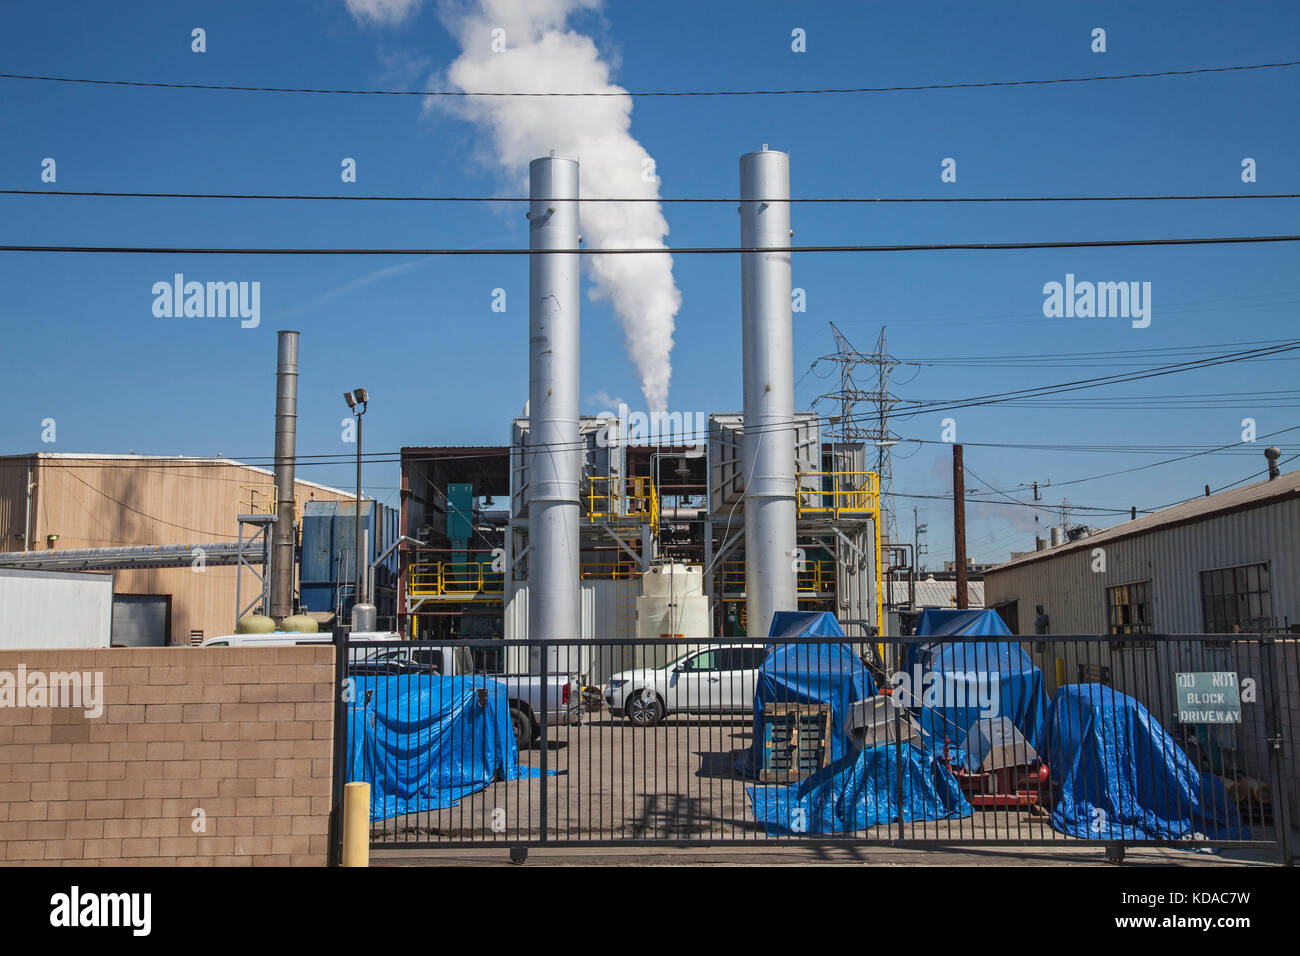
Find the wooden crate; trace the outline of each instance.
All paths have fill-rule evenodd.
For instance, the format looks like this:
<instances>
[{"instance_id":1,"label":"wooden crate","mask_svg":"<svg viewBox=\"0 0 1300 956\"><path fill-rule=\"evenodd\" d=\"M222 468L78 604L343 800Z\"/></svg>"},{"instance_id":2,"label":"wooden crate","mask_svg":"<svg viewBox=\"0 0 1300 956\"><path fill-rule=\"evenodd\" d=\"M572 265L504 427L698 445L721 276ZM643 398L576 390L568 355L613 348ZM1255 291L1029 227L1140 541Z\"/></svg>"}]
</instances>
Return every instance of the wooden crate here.
<instances>
[{"instance_id":1,"label":"wooden crate","mask_svg":"<svg viewBox=\"0 0 1300 956\"><path fill-rule=\"evenodd\" d=\"M763 762L758 775L760 782L768 784L788 783L802 779L826 766L830 759L831 747L831 708L824 704L790 703L770 703L764 705L762 730L763 738Z\"/></svg>"}]
</instances>

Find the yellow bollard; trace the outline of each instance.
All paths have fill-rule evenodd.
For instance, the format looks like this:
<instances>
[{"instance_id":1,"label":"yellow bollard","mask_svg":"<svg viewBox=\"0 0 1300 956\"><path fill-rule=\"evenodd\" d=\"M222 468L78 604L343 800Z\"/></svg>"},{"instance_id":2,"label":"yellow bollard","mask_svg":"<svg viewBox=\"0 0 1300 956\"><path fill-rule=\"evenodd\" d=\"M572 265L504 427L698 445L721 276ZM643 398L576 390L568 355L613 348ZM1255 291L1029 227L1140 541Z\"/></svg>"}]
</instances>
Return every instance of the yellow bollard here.
<instances>
[{"instance_id":1,"label":"yellow bollard","mask_svg":"<svg viewBox=\"0 0 1300 956\"><path fill-rule=\"evenodd\" d=\"M368 867L370 810L370 784L363 782L350 782L345 785L343 815L343 836L342 867Z\"/></svg>"},{"instance_id":2,"label":"yellow bollard","mask_svg":"<svg viewBox=\"0 0 1300 956\"><path fill-rule=\"evenodd\" d=\"M1055 660L1056 682L1057 688L1065 685L1065 659L1058 657Z\"/></svg>"}]
</instances>

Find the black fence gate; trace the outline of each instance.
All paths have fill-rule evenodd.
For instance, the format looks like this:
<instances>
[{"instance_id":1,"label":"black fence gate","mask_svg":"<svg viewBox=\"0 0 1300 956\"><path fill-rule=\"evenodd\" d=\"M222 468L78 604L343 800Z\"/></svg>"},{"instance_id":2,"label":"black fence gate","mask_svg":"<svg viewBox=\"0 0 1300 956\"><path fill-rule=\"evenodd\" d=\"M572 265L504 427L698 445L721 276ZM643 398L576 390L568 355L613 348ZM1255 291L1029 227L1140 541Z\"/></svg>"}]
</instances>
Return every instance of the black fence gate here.
<instances>
[{"instance_id":1,"label":"black fence gate","mask_svg":"<svg viewBox=\"0 0 1300 956\"><path fill-rule=\"evenodd\" d=\"M1299 775L1300 641L1284 636L1224 635L1016 639L965 636L947 644L928 637L797 638L777 646L740 639L667 644L662 641L353 641L343 630L335 633L340 692L336 705L334 851L342 844L338 824L343 783L361 779L372 783L372 848L502 847L520 858L529 846L684 846L821 844L1105 846L1111 859L1122 858L1123 847L1264 848L1290 864Z\"/></svg>"}]
</instances>

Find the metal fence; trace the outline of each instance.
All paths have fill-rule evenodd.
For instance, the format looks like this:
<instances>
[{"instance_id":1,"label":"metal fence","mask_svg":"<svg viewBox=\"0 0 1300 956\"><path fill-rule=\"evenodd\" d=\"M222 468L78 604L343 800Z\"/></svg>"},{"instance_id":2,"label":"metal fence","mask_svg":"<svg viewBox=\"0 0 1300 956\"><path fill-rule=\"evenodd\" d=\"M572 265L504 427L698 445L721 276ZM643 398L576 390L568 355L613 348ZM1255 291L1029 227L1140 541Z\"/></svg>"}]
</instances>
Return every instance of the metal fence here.
<instances>
[{"instance_id":1,"label":"metal fence","mask_svg":"<svg viewBox=\"0 0 1300 956\"><path fill-rule=\"evenodd\" d=\"M739 639L673 644L649 640L568 644L552 641L356 642L340 631L335 638L342 692L336 708L335 808L349 779L372 783L372 848L502 847L521 857L529 846L762 845L793 842L950 846L975 844L1105 846L1113 859L1127 846L1273 848L1289 864L1299 782L1300 641L1257 635L1143 636L1140 640L1082 636L1032 640L969 636L947 645L926 637L795 639L776 647ZM528 661L527 674L483 673L484 660Z\"/></svg>"}]
</instances>

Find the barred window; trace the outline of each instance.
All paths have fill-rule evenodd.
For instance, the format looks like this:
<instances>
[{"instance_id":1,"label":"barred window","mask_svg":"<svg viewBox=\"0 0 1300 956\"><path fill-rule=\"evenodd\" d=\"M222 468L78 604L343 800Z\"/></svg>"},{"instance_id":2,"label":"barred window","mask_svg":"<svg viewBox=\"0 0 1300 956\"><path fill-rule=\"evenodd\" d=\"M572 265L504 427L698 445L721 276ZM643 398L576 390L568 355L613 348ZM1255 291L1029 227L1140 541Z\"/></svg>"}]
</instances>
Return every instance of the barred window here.
<instances>
[{"instance_id":1,"label":"barred window","mask_svg":"<svg viewBox=\"0 0 1300 956\"><path fill-rule=\"evenodd\" d=\"M1200 572L1200 577L1204 624L1206 633L1254 632L1271 626L1273 622L1268 565L1262 563Z\"/></svg>"},{"instance_id":2,"label":"barred window","mask_svg":"<svg viewBox=\"0 0 1300 956\"><path fill-rule=\"evenodd\" d=\"M1126 636L1140 634L1148 634L1152 632L1152 619L1150 605L1150 580L1107 588L1107 619L1109 634L1117 636Z\"/></svg>"}]
</instances>

